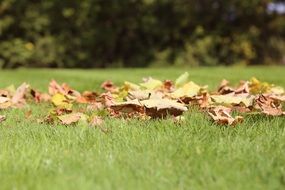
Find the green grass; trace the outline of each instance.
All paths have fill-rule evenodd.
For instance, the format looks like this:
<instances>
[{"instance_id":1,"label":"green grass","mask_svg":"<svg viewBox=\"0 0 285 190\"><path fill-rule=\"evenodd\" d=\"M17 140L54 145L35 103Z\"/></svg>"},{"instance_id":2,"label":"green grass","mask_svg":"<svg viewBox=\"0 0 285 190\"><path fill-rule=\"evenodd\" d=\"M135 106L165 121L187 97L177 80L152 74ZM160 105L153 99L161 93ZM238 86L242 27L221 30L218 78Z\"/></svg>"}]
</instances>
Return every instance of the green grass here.
<instances>
[{"instance_id":1,"label":"green grass","mask_svg":"<svg viewBox=\"0 0 285 190\"><path fill-rule=\"evenodd\" d=\"M78 126L73 127L55 126L37 123L36 119L45 115L48 109L44 106L36 106L32 105L20 110L0 111L7 116L7 120L0 124L0 189L118 189L280 189L285 189L285 118L280 117L274 118L259 116L248 117L243 124L239 125L235 128L216 126L205 115L193 110L186 114L186 122L178 126L169 120L157 121L139 121L135 120L127 121L115 119L107 120L105 126L111 131L106 134L97 129ZM192 80L202 85L208 84L211 89L215 88L221 79L225 78L235 83L242 79L248 79L253 76L285 87L285 67L261 67L259 68L232 68L162 69L140 69L86 70L30 70L0 71L0 88L13 84L17 85L25 81L40 90L47 90L48 81L53 78L61 82L66 82L76 89L81 90L98 90L99 84L107 79L112 79L115 83L119 84L125 80L139 82L143 76L151 76L161 79L174 79L180 74L187 70L190 74ZM32 109L33 114L30 119L25 119L24 115L27 109Z\"/></svg>"}]
</instances>

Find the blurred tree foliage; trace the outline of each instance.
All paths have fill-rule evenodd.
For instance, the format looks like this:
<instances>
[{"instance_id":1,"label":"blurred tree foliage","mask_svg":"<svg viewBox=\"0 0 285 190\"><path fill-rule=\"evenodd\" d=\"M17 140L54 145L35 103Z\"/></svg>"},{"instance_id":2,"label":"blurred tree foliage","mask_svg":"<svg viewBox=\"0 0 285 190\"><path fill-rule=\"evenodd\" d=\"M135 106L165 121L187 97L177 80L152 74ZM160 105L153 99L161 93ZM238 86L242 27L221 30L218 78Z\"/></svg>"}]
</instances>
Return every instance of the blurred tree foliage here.
<instances>
[{"instance_id":1,"label":"blurred tree foliage","mask_svg":"<svg viewBox=\"0 0 285 190\"><path fill-rule=\"evenodd\" d=\"M13 68L21 66L34 67L80 67L84 68L95 67L139 67L152 65L219 65L242 64L242 65L284 62L285 39L285 14L269 13L267 9L271 0L156 0L49 0L1 0L0 5L0 68Z\"/></svg>"}]
</instances>

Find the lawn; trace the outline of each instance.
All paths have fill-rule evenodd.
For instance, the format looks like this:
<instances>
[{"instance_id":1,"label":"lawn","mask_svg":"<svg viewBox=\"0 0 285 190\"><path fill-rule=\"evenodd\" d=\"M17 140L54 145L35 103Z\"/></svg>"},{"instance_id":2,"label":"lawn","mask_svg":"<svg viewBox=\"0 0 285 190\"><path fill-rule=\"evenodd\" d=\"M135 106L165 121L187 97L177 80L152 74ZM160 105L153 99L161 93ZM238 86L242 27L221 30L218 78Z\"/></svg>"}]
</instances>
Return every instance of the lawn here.
<instances>
[{"instance_id":1,"label":"lawn","mask_svg":"<svg viewBox=\"0 0 285 190\"><path fill-rule=\"evenodd\" d=\"M285 117L278 117L274 118L261 116L246 117L245 122L235 127L223 127L213 124L208 117L196 110L191 110L185 115L186 119L182 125L176 125L169 120L141 121L135 120L127 121L116 119L110 119L106 121L106 127L111 131L106 134L98 129L79 126L65 127L37 123L36 119L46 115L47 111L46 106L30 105L20 110L0 111L7 116L7 120L0 124L0 189L138 189L281 189L285 189ZM191 79L201 85L209 85L210 90L215 88L223 77L236 84L240 79L248 79L253 76L265 81L277 84L285 87L285 67L253 67L251 68L207 68L183 69L176 68L154 69L124 69L102 70L32 70L0 71L0 89L12 84L18 85L24 81L43 91L47 91L48 82L52 79L67 83L77 90L99 90L100 83L109 78L119 85L126 80L138 82L145 76L152 76L159 79L174 79L182 73L188 71ZM29 119L25 119L25 112L32 108L32 115Z\"/></svg>"}]
</instances>

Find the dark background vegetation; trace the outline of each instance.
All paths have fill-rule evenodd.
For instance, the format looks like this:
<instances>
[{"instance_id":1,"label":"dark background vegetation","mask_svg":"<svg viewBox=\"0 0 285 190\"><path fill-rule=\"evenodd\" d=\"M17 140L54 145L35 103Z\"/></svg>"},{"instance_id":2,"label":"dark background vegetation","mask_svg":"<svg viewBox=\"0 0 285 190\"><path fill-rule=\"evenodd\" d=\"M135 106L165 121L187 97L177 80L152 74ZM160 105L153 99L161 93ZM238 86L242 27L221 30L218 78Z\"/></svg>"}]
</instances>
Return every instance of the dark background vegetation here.
<instances>
[{"instance_id":1,"label":"dark background vegetation","mask_svg":"<svg viewBox=\"0 0 285 190\"><path fill-rule=\"evenodd\" d=\"M193 66L274 64L284 64L285 60L285 14L277 11L272 6L272 2L279 3L279 8L283 5L281 1L262 0L120 0L1 0L0 5L0 68L15 68L20 66L31 67L65 67L69 68L76 67L86 68L95 67L136 67L173 65L178 66L189 65Z\"/></svg>"}]
</instances>

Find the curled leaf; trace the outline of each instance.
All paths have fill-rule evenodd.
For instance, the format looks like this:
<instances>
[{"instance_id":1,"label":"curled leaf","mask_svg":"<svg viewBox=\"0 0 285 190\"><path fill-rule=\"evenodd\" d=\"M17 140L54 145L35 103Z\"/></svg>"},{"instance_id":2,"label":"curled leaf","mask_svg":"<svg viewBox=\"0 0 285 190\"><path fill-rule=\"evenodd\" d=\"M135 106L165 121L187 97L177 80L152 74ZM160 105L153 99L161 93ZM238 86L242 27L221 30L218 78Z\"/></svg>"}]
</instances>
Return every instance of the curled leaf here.
<instances>
[{"instance_id":1,"label":"curled leaf","mask_svg":"<svg viewBox=\"0 0 285 190\"><path fill-rule=\"evenodd\" d=\"M271 97L269 96L261 95L256 98L255 103L256 103L255 108L259 110L263 113L267 115L274 116L278 116L285 115L285 112L283 111L282 110L282 106L279 100Z\"/></svg>"},{"instance_id":2,"label":"curled leaf","mask_svg":"<svg viewBox=\"0 0 285 190\"><path fill-rule=\"evenodd\" d=\"M181 75L177 78L175 82L175 86L178 87L183 86L188 80L189 74L190 73L186 72L185 73Z\"/></svg>"},{"instance_id":3,"label":"curled leaf","mask_svg":"<svg viewBox=\"0 0 285 190\"><path fill-rule=\"evenodd\" d=\"M101 84L101 88L102 88L107 91L112 92L114 92L118 90L118 88L114 85L112 81L108 80L106 81Z\"/></svg>"},{"instance_id":4,"label":"curled leaf","mask_svg":"<svg viewBox=\"0 0 285 190\"><path fill-rule=\"evenodd\" d=\"M230 115L231 109L223 106L216 106L218 107L213 107L208 110L208 113L215 122L222 125L236 125L237 123L241 123L243 121L243 117L239 116L237 116L234 118Z\"/></svg>"},{"instance_id":5,"label":"curled leaf","mask_svg":"<svg viewBox=\"0 0 285 190\"><path fill-rule=\"evenodd\" d=\"M23 104L25 101L24 97L26 92L27 92L27 90L29 87L30 86L25 83L23 83L23 84L19 86L16 90L16 91L11 100L12 103L16 105Z\"/></svg>"}]
</instances>

